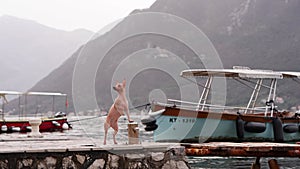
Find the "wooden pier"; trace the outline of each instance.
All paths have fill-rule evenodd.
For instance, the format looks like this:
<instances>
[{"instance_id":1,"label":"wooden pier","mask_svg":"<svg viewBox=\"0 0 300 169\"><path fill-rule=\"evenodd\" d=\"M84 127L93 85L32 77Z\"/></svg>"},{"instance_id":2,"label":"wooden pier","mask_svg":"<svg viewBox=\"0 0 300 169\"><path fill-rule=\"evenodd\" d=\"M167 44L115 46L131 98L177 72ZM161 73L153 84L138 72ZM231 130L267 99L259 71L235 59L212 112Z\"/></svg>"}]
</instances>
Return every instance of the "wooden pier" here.
<instances>
[{"instance_id":1,"label":"wooden pier","mask_svg":"<svg viewBox=\"0 0 300 169\"><path fill-rule=\"evenodd\" d=\"M222 142L210 142L212 143L190 144L180 144L185 147L186 155L191 156L210 156L233 157L256 157L255 161L252 165L252 169L260 169L260 157L291 157L300 158L300 145L298 144L277 143L261 142L248 142L244 143ZM270 169L279 169L279 166L274 158L268 161Z\"/></svg>"},{"instance_id":2,"label":"wooden pier","mask_svg":"<svg viewBox=\"0 0 300 169\"><path fill-rule=\"evenodd\" d=\"M178 144L162 143L148 143L124 145L95 145L91 139L79 137L77 138L74 137L70 138L63 136L56 138L52 138L45 136L42 138L28 138L27 135L22 135L15 137L2 134L0 141L0 168L4 169L17 168L69 168L91 168L89 169L98 168L170 168L179 169L184 168L188 169L189 167L185 157L185 149ZM100 143L103 140L99 140Z\"/></svg>"},{"instance_id":3,"label":"wooden pier","mask_svg":"<svg viewBox=\"0 0 300 169\"><path fill-rule=\"evenodd\" d=\"M242 156L249 157L300 157L300 145L298 144L275 143L264 142L252 143L253 142L245 143L222 142L210 142L212 143L192 144L181 144L186 147L186 155L193 156L235 156L244 157Z\"/></svg>"}]
</instances>

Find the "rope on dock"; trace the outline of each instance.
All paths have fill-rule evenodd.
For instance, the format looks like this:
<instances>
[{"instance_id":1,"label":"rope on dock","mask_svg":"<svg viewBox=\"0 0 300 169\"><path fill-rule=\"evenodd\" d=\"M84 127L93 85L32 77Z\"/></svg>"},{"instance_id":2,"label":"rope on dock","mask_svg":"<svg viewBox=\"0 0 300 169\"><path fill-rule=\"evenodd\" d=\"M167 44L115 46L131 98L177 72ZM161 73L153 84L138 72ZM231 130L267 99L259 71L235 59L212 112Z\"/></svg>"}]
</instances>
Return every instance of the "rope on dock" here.
<instances>
[{"instance_id":1,"label":"rope on dock","mask_svg":"<svg viewBox=\"0 0 300 169\"><path fill-rule=\"evenodd\" d=\"M147 103L142 105L141 105L130 108L129 109L129 110L133 110L138 108L145 107L146 108L151 105L151 103Z\"/></svg>"},{"instance_id":2,"label":"rope on dock","mask_svg":"<svg viewBox=\"0 0 300 169\"><path fill-rule=\"evenodd\" d=\"M98 116L91 117L80 119L72 120L68 120L69 123L79 122L82 121L89 120L101 117L104 115L100 115Z\"/></svg>"},{"instance_id":3,"label":"rope on dock","mask_svg":"<svg viewBox=\"0 0 300 169\"><path fill-rule=\"evenodd\" d=\"M101 115L97 116L91 117L80 119L73 120L67 121L70 123L78 122L82 121L95 119L100 117L107 116L105 115ZM146 103L146 104L141 105L130 108L129 109L129 110L133 110L139 108L144 107L148 108L146 107L152 105L150 103Z\"/></svg>"}]
</instances>

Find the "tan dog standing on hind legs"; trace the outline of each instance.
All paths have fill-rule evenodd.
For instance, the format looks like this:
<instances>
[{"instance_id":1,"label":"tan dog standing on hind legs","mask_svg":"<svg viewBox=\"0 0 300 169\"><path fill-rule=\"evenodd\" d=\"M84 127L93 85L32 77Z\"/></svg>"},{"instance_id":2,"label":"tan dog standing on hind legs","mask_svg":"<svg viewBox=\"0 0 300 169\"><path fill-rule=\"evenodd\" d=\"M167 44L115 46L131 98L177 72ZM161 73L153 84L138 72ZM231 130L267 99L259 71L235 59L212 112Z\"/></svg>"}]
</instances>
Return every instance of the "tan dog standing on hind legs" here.
<instances>
[{"instance_id":1,"label":"tan dog standing on hind legs","mask_svg":"<svg viewBox=\"0 0 300 169\"><path fill-rule=\"evenodd\" d=\"M112 88L118 92L118 96L111 107L108 113L106 120L104 124L104 131L105 133L104 140L103 144L106 145L107 134L108 130L110 127L114 129L113 140L115 145L116 143L117 145L116 139L116 135L118 131L118 120L122 115L126 114L129 123L132 122L133 122L130 118L128 106L128 102L126 98L126 94L125 90L126 82L124 79L122 83L118 83Z\"/></svg>"}]
</instances>

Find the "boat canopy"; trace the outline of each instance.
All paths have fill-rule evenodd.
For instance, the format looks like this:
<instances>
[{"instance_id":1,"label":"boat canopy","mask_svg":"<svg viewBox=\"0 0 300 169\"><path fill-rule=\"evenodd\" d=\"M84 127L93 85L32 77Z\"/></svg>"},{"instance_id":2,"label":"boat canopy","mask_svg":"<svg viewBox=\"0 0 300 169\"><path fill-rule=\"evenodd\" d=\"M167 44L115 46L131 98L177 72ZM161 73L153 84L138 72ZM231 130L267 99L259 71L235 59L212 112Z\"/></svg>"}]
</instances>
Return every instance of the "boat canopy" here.
<instances>
[{"instance_id":1,"label":"boat canopy","mask_svg":"<svg viewBox=\"0 0 300 169\"><path fill-rule=\"evenodd\" d=\"M11 95L32 95L47 96L66 96L66 94L60 93L44 92L25 92L9 91L0 91L0 96Z\"/></svg>"},{"instance_id":2,"label":"boat canopy","mask_svg":"<svg viewBox=\"0 0 300 169\"><path fill-rule=\"evenodd\" d=\"M203 76L222 77L233 77L244 78L263 79L281 79L283 78L283 74L281 72L277 72L270 70L259 70L253 69L255 70L249 69L188 69L190 70L185 70L181 72L181 76L186 77L199 76ZM298 74L299 76L300 78L300 74Z\"/></svg>"},{"instance_id":3,"label":"boat canopy","mask_svg":"<svg viewBox=\"0 0 300 169\"><path fill-rule=\"evenodd\" d=\"M296 78L300 79L300 72L292 72L288 71L290 72L280 72L282 73L284 78Z\"/></svg>"},{"instance_id":4,"label":"boat canopy","mask_svg":"<svg viewBox=\"0 0 300 169\"><path fill-rule=\"evenodd\" d=\"M4 96L7 95L22 95L23 93L22 92L10 91L0 91L0 95Z\"/></svg>"},{"instance_id":5,"label":"boat canopy","mask_svg":"<svg viewBox=\"0 0 300 169\"><path fill-rule=\"evenodd\" d=\"M59 93L55 93L43 92L28 92L24 94L28 95L32 95L47 96L66 96L66 94Z\"/></svg>"}]
</instances>

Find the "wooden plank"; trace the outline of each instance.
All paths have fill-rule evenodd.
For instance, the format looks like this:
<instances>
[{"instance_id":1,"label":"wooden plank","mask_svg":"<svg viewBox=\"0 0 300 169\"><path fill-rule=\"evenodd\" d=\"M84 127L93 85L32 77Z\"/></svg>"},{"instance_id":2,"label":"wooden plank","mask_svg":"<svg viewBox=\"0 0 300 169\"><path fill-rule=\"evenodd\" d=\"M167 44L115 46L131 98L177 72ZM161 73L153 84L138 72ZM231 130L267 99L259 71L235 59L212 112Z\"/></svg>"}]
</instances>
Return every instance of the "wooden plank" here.
<instances>
[{"instance_id":1,"label":"wooden plank","mask_svg":"<svg viewBox=\"0 0 300 169\"><path fill-rule=\"evenodd\" d=\"M69 138L65 136L61 138L52 138L46 135L42 138L29 138L25 135L2 135L3 138L0 142L0 154L5 154L26 153L51 153L74 152L79 152L96 151L100 152L101 151L124 152L150 152L165 151L169 150L173 146L180 146L180 144L174 143L150 143L134 144L128 145L130 144L110 145L96 145L91 139L79 137L73 137Z\"/></svg>"},{"instance_id":2,"label":"wooden plank","mask_svg":"<svg viewBox=\"0 0 300 169\"><path fill-rule=\"evenodd\" d=\"M264 142L254 143L241 143L221 142L211 142L213 143L191 144L180 144L185 147L186 153L189 156L237 156L258 157L300 157L300 145L296 144L276 143L268 143Z\"/></svg>"}]
</instances>

